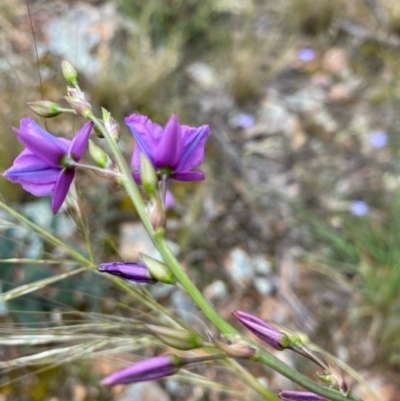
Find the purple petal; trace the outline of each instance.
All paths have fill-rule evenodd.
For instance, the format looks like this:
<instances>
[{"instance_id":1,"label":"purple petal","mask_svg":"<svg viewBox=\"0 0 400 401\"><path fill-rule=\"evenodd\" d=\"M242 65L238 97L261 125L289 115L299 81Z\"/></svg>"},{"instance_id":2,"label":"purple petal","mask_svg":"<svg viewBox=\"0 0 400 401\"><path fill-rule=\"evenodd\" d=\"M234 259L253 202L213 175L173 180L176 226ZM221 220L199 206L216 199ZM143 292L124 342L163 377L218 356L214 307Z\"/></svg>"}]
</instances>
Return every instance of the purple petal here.
<instances>
[{"instance_id":1,"label":"purple petal","mask_svg":"<svg viewBox=\"0 0 400 401\"><path fill-rule=\"evenodd\" d=\"M52 193L55 183L59 175L61 170L57 168L50 168L47 164L43 162L29 150L25 149L15 160L13 166L4 172L3 176L12 182L21 184L25 190L36 196L45 196Z\"/></svg>"},{"instance_id":2,"label":"purple petal","mask_svg":"<svg viewBox=\"0 0 400 401\"><path fill-rule=\"evenodd\" d=\"M61 157L67 155L68 149L63 142L38 126L33 119L29 118L21 119L20 128L18 129L12 129L17 136L20 142L39 158L48 165L54 167L60 166L60 161Z\"/></svg>"},{"instance_id":3,"label":"purple petal","mask_svg":"<svg viewBox=\"0 0 400 401\"><path fill-rule=\"evenodd\" d=\"M51 206L53 214L57 214L63 203L66 197L71 184L74 178L75 174L75 170L70 170L64 169L60 174L55 184Z\"/></svg>"},{"instance_id":4,"label":"purple petal","mask_svg":"<svg viewBox=\"0 0 400 401\"><path fill-rule=\"evenodd\" d=\"M80 130L76 134L72 141L69 151L69 155L71 155L75 161L79 161L82 157L85 150L87 146L90 135L92 130L93 124L92 122L87 122L89 123L84 124Z\"/></svg>"},{"instance_id":5,"label":"purple petal","mask_svg":"<svg viewBox=\"0 0 400 401\"><path fill-rule=\"evenodd\" d=\"M186 126L182 126L183 145L182 154L178 167L175 169L178 171L183 171L192 169L201 165L204 159L204 149L206 140L210 133L209 125L204 125L198 128Z\"/></svg>"},{"instance_id":6,"label":"purple petal","mask_svg":"<svg viewBox=\"0 0 400 401\"><path fill-rule=\"evenodd\" d=\"M13 166L4 172L4 176L11 181L19 183L20 181L24 181L39 185L51 183L54 184L61 170L58 168L52 168L42 161L28 149L25 149L14 161Z\"/></svg>"},{"instance_id":7,"label":"purple petal","mask_svg":"<svg viewBox=\"0 0 400 401\"><path fill-rule=\"evenodd\" d=\"M133 114L125 118L125 122L128 126L136 142L136 144L132 159L132 166L138 170L140 167L140 160L139 153L141 152L145 154L154 165L155 159L155 152L158 143L163 131L162 127L152 122L147 116L137 114Z\"/></svg>"},{"instance_id":8,"label":"purple petal","mask_svg":"<svg viewBox=\"0 0 400 401\"><path fill-rule=\"evenodd\" d=\"M178 118L173 114L170 118L164 130L160 140L157 147L155 158L155 168L170 167L174 169L180 161L181 154L182 148L182 136L181 127Z\"/></svg>"},{"instance_id":9,"label":"purple petal","mask_svg":"<svg viewBox=\"0 0 400 401\"><path fill-rule=\"evenodd\" d=\"M192 170L194 171L184 171L175 173L170 177L173 179L179 181L189 182L192 181L199 181L204 180L205 176L204 172L196 170Z\"/></svg>"}]
</instances>

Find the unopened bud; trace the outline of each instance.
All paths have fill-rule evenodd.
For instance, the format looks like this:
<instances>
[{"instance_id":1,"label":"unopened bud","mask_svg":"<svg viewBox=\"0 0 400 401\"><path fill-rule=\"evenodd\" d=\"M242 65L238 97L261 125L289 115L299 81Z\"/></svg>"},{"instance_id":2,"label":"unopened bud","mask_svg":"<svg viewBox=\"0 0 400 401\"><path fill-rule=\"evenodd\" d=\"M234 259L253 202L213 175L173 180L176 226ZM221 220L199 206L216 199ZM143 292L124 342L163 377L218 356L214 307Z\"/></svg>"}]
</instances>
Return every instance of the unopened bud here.
<instances>
[{"instance_id":1,"label":"unopened bud","mask_svg":"<svg viewBox=\"0 0 400 401\"><path fill-rule=\"evenodd\" d=\"M240 311L232 312L233 316L237 318L248 330L277 350L283 350L287 348L291 348L291 343L289 337L284 333L280 331L270 324L250 314Z\"/></svg>"},{"instance_id":2,"label":"unopened bud","mask_svg":"<svg viewBox=\"0 0 400 401\"><path fill-rule=\"evenodd\" d=\"M228 356L234 358L250 358L254 356L256 352L256 348L252 347L249 343L239 337L233 343L229 344L225 343L216 339L213 340L216 346Z\"/></svg>"},{"instance_id":3,"label":"unopened bud","mask_svg":"<svg viewBox=\"0 0 400 401\"><path fill-rule=\"evenodd\" d=\"M57 103L49 101L43 101L45 100L41 101L29 102L27 104L30 109L35 113L40 116L47 118L49 118L57 116L62 113L62 109L61 108Z\"/></svg>"},{"instance_id":4,"label":"unopened bud","mask_svg":"<svg viewBox=\"0 0 400 401\"><path fill-rule=\"evenodd\" d=\"M111 167L113 163L112 159L109 156L103 149L98 146L91 140L89 140L89 152L94 162L99 166L103 168L107 169Z\"/></svg>"},{"instance_id":5,"label":"unopened bud","mask_svg":"<svg viewBox=\"0 0 400 401\"><path fill-rule=\"evenodd\" d=\"M141 361L116 372L102 380L102 384L105 385L111 386L119 384L127 384L152 380L154 380L172 375L178 372L183 363L180 357L172 354L173 355L168 355L160 356Z\"/></svg>"},{"instance_id":6,"label":"unopened bud","mask_svg":"<svg viewBox=\"0 0 400 401\"><path fill-rule=\"evenodd\" d=\"M120 128L119 124L111 115L109 111L103 108L102 109L102 118L106 129L110 134L115 141L118 142L119 140L120 132Z\"/></svg>"},{"instance_id":7,"label":"unopened bud","mask_svg":"<svg viewBox=\"0 0 400 401\"><path fill-rule=\"evenodd\" d=\"M108 273L112 275L120 277L127 280L132 281L139 283L146 284L152 284L158 281L150 274L147 268L144 265L137 263L111 262L100 264L98 268L99 272L104 273Z\"/></svg>"},{"instance_id":8,"label":"unopened bud","mask_svg":"<svg viewBox=\"0 0 400 401\"><path fill-rule=\"evenodd\" d=\"M144 189L150 196L154 197L158 187L158 178L155 171L154 167L147 157L142 153L140 153L140 171L141 181Z\"/></svg>"},{"instance_id":9,"label":"unopened bud","mask_svg":"<svg viewBox=\"0 0 400 401\"><path fill-rule=\"evenodd\" d=\"M181 350L189 350L202 347L204 344L202 339L196 333L181 329L177 329L168 327L152 325L144 325L149 329L151 333L159 339L165 344L174 348Z\"/></svg>"},{"instance_id":10,"label":"unopened bud","mask_svg":"<svg viewBox=\"0 0 400 401\"><path fill-rule=\"evenodd\" d=\"M150 200L147 205L147 210L153 229L156 231L160 229L164 229L165 228L166 220L166 214L164 209L163 204L159 196L155 198Z\"/></svg>"},{"instance_id":11,"label":"unopened bud","mask_svg":"<svg viewBox=\"0 0 400 401\"><path fill-rule=\"evenodd\" d=\"M168 284L174 284L176 280L172 272L167 265L147 255L140 253L140 257L152 276L159 281Z\"/></svg>"},{"instance_id":12,"label":"unopened bud","mask_svg":"<svg viewBox=\"0 0 400 401\"><path fill-rule=\"evenodd\" d=\"M108 131L114 140L117 142L119 141L120 133L120 127L118 122L112 117L110 117L110 119L106 122L105 123L105 127Z\"/></svg>"},{"instance_id":13,"label":"unopened bud","mask_svg":"<svg viewBox=\"0 0 400 401\"><path fill-rule=\"evenodd\" d=\"M65 60L61 63L62 72L64 77L64 78L69 86L70 85L74 86L78 85L79 77L79 75L77 70L72 64Z\"/></svg>"},{"instance_id":14,"label":"unopened bud","mask_svg":"<svg viewBox=\"0 0 400 401\"><path fill-rule=\"evenodd\" d=\"M88 117L92 110L90 103L85 99L84 93L80 91L73 88L68 88L68 96L63 97L70 105L75 112L85 117Z\"/></svg>"}]
</instances>

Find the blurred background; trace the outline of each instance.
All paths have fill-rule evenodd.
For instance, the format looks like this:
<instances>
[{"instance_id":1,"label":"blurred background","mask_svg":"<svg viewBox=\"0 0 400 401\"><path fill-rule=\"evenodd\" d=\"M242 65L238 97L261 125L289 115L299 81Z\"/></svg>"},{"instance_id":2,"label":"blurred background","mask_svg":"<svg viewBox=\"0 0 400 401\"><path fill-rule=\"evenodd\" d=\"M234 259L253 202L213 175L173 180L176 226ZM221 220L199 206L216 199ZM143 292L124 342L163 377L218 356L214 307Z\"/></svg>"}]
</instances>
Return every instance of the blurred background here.
<instances>
[{"instance_id":1,"label":"blurred background","mask_svg":"<svg viewBox=\"0 0 400 401\"><path fill-rule=\"evenodd\" d=\"M3 172L22 149L9 127L18 127L20 118L32 115L25 102L44 99L62 103L66 89L59 66L63 58L73 63L81 73L81 85L99 116L103 106L121 123L121 146L129 159L134 145L122 118L134 112L145 114L163 126L174 111L182 123L194 126L210 123L212 134L208 140L205 165L206 181L199 184L174 183L175 208L169 212L168 238L192 278L226 319L237 308L305 334L311 342L338 357L366 379L378 398L349 371L345 375L355 392L366 400L399 400L400 344L400 179L400 113L400 4L399 0L136 0L80 1L44 0L0 0L0 165ZM8 361L52 348L4 342L0 344L0 400L36 401L169 400L236 400L237 395L173 380L108 390L98 384L101 377L117 368L115 359L129 361L129 347L117 356L92 355L87 350L71 356L71 363L62 365L65 355L37 366L22 361L17 367ZM1 177L0 191L7 204L95 261L136 260L138 251L152 253L151 246L125 193L113 183L86 172L79 174L78 185L80 220L73 218L78 207L72 200L69 213L50 214L49 199L35 198ZM129 318L144 309L103 278L88 272L0 305L0 318L4 338L10 333L18 334L20 329L52 327L61 323L73 326L78 322L113 322L116 317L127 320L117 335L129 337ZM0 258L64 259L63 251L23 227L2 223L13 220L1 210ZM68 270L68 263L51 264L1 263L0 283L2 291ZM175 310L197 316L197 312L180 290L161 286L152 291L155 298ZM51 133L71 137L83 121L62 115L45 123ZM292 386L285 379L259 366L245 364L258 377L262 377L273 390ZM316 369L290 354L274 352L292 366L314 379ZM201 372L211 380L230 384L230 376L210 369ZM199 314L196 318L200 330L209 329Z\"/></svg>"}]
</instances>

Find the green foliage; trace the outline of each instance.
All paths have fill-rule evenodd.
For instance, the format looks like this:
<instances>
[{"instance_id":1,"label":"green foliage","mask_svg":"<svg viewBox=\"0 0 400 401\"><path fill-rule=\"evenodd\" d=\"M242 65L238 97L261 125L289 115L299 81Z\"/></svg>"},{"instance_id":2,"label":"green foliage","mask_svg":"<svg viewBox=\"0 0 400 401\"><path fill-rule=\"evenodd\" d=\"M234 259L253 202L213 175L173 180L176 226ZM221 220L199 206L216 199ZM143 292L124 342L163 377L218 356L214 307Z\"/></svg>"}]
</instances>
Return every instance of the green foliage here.
<instances>
[{"instance_id":1,"label":"green foliage","mask_svg":"<svg viewBox=\"0 0 400 401\"><path fill-rule=\"evenodd\" d=\"M395 359L395 355L400 351L400 345L397 340L399 328L400 311L400 195L398 192L387 207L382 208L386 211L380 216L371 215L364 217L345 215L340 216L341 223L338 228L329 225L314 217L307 215L315 239L321 244L325 245L323 255L316 258L331 267L332 271L344 273L350 279L349 283L352 287L354 306L362 309L354 309L352 317L359 321L363 317L356 312L360 310L368 311L366 314L370 323L370 333L379 347L379 357L383 358L389 354Z\"/></svg>"}]
</instances>

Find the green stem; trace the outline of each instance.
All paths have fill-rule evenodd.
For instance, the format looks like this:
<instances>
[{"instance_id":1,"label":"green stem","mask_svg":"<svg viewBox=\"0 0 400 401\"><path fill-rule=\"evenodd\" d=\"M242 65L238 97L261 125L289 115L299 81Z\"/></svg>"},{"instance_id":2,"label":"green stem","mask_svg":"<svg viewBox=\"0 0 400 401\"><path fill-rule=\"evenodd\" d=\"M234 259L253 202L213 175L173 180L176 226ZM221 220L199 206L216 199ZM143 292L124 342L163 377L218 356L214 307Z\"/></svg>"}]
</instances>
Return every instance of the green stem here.
<instances>
[{"instance_id":1,"label":"green stem","mask_svg":"<svg viewBox=\"0 0 400 401\"><path fill-rule=\"evenodd\" d=\"M223 319L215 309L211 306L181 267L165 241L164 232L160 230L155 233L145 209L145 205L137 186L132 177L131 172L125 161L125 160L116 143L110 134L101 123L92 113L86 117L93 122L106 139L112 151L116 162L123 176L121 182L133 202L147 232L166 263L170 268L181 285L210 322L225 336L240 335L228 322ZM260 348L255 344L251 344L257 348L257 357L253 359L267 366L308 390L327 398L332 401L362 401L354 396L345 396L338 391L321 386L304 376L264 350Z\"/></svg>"}]
</instances>

